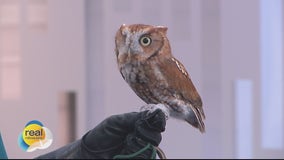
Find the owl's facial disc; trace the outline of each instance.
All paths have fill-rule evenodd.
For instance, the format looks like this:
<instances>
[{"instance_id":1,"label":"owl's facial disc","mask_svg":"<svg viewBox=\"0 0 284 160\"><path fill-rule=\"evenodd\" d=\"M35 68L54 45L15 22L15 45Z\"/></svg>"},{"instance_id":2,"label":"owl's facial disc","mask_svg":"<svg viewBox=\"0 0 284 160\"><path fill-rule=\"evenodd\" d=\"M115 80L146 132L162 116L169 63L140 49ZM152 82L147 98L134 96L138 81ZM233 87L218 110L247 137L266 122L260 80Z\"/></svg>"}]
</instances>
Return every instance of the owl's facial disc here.
<instances>
[{"instance_id":1,"label":"owl's facial disc","mask_svg":"<svg viewBox=\"0 0 284 160\"><path fill-rule=\"evenodd\" d=\"M167 27L159 26L152 26L148 25L138 24L127 25L123 24L118 31L116 37L116 47L115 51L118 59L121 60L133 61L133 59L139 59L141 62L141 59L146 60L154 54L163 46L163 42L165 38L164 35L166 35L167 29Z\"/></svg>"},{"instance_id":2,"label":"owl's facial disc","mask_svg":"<svg viewBox=\"0 0 284 160\"><path fill-rule=\"evenodd\" d=\"M120 31L124 41L123 43L125 43L118 46L118 52L119 52L118 56L121 56L122 54L126 54L129 56L137 54L139 54L143 53L143 48L140 46L143 45L148 45L151 43L151 40L147 39L143 39L143 42L140 40L142 40L140 37L146 33L146 31L145 30L139 31L131 31L131 30L128 26L124 25L123 24L120 28ZM148 42L149 44L147 44Z\"/></svg>"}]
</instances>

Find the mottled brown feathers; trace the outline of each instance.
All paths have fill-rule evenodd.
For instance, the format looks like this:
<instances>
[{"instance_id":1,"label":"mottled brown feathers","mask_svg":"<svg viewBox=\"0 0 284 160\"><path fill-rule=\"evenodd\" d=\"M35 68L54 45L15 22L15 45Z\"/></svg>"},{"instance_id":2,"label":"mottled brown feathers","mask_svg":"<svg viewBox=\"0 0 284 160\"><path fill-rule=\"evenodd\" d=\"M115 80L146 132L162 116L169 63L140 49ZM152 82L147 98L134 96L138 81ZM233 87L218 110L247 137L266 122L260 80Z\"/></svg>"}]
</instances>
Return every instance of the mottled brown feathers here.
<instances>
[{"instance_id":1,"label":"mottled brown feathers","mask_svg":"<svg viewBox=\"0 0 284 160\"><path fill-rule=\"evenodd\" d=\"M171 53L170 43L166 35L167 27L146 25L142 24L134 24L132 25L122 25L118 30L115 37L115 51L119 70L125 80L137 95L144 101L149 104L158 104L160 103L165 105L169 108L171 117L183 120L189 123L203 132L205 131L205 126L203 120L206 118L202 106L202 101L188 73L182 63L175 58Z\"/></svg>"}]
</instances>

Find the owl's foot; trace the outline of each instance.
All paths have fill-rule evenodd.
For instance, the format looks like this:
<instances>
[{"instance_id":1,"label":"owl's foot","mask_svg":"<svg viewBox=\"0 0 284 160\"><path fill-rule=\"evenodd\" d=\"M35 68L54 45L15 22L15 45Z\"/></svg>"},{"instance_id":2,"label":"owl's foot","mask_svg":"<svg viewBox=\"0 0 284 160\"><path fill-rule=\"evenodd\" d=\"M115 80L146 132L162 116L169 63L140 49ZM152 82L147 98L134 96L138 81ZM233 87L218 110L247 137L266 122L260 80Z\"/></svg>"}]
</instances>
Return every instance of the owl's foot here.
<instances>
[{"instance_id":1,"label":"owl's foot","mask_svg":"<svg viewBox=\"0 0 284 160\"><path fill-rule=\"evenodd\" d=\"M148 111L151 113L158 109L161 109L162 111L165 115L166 120L168 120L170 113L170 112L167 106L163 104L149 104L142 106L140 109L141 113L143 111L149 110Z\"/></svg>"}]
</instances>

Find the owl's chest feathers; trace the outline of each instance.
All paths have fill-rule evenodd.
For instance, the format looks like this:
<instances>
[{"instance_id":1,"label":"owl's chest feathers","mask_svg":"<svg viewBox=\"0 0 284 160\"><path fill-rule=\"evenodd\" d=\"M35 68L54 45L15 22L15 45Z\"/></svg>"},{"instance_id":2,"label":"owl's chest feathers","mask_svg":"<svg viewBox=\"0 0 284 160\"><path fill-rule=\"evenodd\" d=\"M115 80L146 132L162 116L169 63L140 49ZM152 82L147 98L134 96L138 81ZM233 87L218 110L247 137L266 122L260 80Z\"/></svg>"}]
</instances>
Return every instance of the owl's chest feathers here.
<instances>
[{"instance_id":1,"label":"owl's chest feathers","mask_svg":"<svg viewBox=\"0 0 284 160\"><path fill-rule=\"evenodd\" d=\"M126 81L137 95L141 98L147 103L160 103L160 101L161 100L154 98L158 96L157 94L162 90L166 91L165 88L167 88L168 84L165 78L160 70L159 65L156 63L151 61L149 62L143 63L139 62L135 63L129 63L122 65L120 71Z\"/></svg>"},{"instance_id":2,"label":"owl's chest feathers","mask_svg":"<svg viewBox=\"0 0 284 160\"><path fill-rule=\"evenodd\" d=\"M165 79L161 72L159 68L159 65L154 62L150 61L150 62L145 61L147 62L135 62L127 63L122 66L121 67L121 73L128 84L132 86L133 85L143 85L143 87L156 83L162 83L162 85L164 80L165 82Z\"/></svg>"}]
</instances>

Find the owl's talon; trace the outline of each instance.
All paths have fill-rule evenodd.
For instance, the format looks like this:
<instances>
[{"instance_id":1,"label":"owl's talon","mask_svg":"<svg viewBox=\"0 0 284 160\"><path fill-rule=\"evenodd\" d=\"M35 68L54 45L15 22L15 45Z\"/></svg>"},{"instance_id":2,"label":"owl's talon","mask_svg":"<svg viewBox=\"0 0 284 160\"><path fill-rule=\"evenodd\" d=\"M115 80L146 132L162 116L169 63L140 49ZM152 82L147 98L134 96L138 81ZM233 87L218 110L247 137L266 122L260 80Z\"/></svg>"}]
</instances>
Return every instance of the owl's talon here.
<instances>
[{"instance_id":1,"label":"owl's talon","mask_svg":"<svg viewBox=\"0 0 284 160\"><path fill-rule=\"evenodd\" d=\"M163 104L148 104L146 105L145 105L140 108L140 112L148 110L148 114L151 113L153 113L155 110L160 109L161 109L165 116L165 119L168 120L169 116L169 109Z\"/></svg>"}]
</instances>

